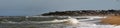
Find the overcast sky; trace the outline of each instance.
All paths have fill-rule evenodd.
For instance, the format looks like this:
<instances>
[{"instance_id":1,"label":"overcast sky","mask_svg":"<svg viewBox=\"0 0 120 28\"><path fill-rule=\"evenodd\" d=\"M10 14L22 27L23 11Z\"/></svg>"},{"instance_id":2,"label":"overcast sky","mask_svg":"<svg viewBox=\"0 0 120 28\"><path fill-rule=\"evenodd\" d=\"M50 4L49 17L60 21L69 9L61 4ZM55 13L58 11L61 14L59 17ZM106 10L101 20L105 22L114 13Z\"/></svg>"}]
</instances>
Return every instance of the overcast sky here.
<instances>
[{"instance_id":1,"label":"overcast sky","mask_svg":"<svg viewBox=\"0 0 120 28\"><path fill-rule=\"evenodd\" d=\"M70 10L74 10L87 9L113 9L111 8L116 9L120 9L120 4L119 0L118 1L114 0L0 0L0 16L27 16L36 15L48 12L55 11L59 11Z\"/></svg>"}]
</instances>

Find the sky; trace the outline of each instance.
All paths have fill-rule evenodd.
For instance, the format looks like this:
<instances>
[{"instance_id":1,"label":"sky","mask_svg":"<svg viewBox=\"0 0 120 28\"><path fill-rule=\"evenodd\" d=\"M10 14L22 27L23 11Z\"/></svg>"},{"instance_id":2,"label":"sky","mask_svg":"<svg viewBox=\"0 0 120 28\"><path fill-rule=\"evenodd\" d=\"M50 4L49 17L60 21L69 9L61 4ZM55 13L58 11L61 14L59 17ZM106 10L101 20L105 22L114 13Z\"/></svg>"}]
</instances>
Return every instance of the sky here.
<instances>
[{"instance_id":1,"label":"sky","mask_svg":"<svg viewBox=\"0 0 120 28\"><path fill-rule=\"evenodd\" d=\"M60 11L73 10L81 10L86 9L90 10L93 9L91 10L98 9L120 9L119 6L120 8L120 0L0 0L0 16L29 16L38 15L49 12Z\"/></svg>"}]
</instances>

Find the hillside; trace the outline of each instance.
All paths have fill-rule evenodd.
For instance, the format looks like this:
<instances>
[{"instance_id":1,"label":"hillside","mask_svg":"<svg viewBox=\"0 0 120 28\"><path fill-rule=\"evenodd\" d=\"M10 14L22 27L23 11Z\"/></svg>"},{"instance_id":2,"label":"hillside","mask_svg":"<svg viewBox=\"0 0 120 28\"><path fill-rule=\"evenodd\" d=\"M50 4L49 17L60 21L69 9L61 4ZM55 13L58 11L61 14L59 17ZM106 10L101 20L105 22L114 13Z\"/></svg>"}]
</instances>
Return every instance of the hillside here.
<instances>
[{"instance_id":1,"label":"hillside","mask_svg":"<svg viewBox=\"0 0 120 28\"><path fill-rule=\"evenodd\" d=\"M46 13L43 13L42 16L94 16L98 15L102 16L109 15L120 15L120 10L116 10L110 9L112 10L82 10L70 11L59 11Z\"/></svg>"}]
</instances>

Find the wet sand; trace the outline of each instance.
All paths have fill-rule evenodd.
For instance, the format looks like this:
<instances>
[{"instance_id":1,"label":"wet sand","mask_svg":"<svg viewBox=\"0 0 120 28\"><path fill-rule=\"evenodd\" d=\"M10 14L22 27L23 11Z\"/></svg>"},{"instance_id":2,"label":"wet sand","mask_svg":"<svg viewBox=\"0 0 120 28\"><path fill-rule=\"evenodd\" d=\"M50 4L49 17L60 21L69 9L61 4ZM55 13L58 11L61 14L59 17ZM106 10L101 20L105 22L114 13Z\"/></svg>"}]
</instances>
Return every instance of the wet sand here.
<instances>
[{"instance_id":1,"label":"wet sand","mask_svg":"<svg viewBox=\"0 0 120 28\"><path fill-rule=\"evenodd\" d=\"M116 25L120 25L120 16L108 16L108 17L104 19L103 18L101 22L107 24Z\"/></svg>"}]
</instances>

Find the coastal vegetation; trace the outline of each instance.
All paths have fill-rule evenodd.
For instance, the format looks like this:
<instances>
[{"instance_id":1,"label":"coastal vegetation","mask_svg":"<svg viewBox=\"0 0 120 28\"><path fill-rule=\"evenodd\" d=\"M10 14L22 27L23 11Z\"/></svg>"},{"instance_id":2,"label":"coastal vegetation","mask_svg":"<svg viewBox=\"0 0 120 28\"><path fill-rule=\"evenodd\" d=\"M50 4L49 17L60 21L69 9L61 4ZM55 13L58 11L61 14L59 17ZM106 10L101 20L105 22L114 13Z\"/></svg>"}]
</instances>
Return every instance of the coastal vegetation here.
<instances>
[{"instance_id":1,"label":"coastal vegetation","mask_svg":"<svg viewBox=\"0 0 120 28\"><path fill-rule=\"evenodd\" d=\"M70 11L59 11L46 13L43 13L42 16L99 16L112 15L120 15L120 10L117 10L112 9L108 10L82 10Z\"/></svg>"}]
</instances>

